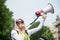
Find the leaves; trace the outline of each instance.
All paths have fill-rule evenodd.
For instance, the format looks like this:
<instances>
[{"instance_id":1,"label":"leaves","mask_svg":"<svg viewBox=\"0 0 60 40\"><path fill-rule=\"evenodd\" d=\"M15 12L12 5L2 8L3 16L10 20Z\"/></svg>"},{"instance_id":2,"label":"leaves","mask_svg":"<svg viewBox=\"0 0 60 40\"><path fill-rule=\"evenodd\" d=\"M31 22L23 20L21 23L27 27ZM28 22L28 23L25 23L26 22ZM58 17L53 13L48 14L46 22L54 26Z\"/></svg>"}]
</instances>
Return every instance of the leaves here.
<instances>
[{"instance_id":1,"label":"leaves","mask_svg":"<svg viewBox=\"0 0 60 40\"><path fill-rule=\"evenodd\" d=\"M5 4L6 0L0 0L0 40L10 40L10 34L14 21L12 18L13 14L13 12L8 9L10 8L7 8Z\"/></svg>"},{"instance_id":2,"label":"leaves","mask_svg":"<svg viewBox=\"0 0 60 40\"><path fill-rule=\"evenodd\" d=\"M42 30L40 30L34 34L33 34L30 36L31 40L36 40L41 37L43 37L47 39L48 40L54 40L53 36L51 32L47 26L44 26L40 29ZM32 25L29 29L31 29L36 27L41 23L38 21L33 24Z\"/></svg>"}]
</instances>

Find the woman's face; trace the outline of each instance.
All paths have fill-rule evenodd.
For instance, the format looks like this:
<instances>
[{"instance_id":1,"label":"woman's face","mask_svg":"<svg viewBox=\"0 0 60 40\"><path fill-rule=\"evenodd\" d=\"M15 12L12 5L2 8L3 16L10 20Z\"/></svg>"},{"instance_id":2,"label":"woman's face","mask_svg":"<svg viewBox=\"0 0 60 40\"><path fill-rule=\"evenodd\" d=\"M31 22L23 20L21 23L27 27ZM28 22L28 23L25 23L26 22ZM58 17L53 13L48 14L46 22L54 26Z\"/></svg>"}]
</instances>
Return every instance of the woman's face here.
<instances>
[{"instance_id":1,"label":"woman's face","mask_svg":"<svg viewBox=\"0 0 60 40\"><path fill-rule=\"evenodd\" d=\"M22 30L25 30L25 24L22 23L18 25L18 28Z\"/></svg>"},{"instance_id":2,"label":"woman's face","mask_svg":"<svg viewBox=\"0 0 60 40\"><path fill-rule=\"evenodd\" d=\"M18 28L22 30L25 30L25 26L24 21L20 20L18 20L17 23Z\"/></svg>"}]
</instances>

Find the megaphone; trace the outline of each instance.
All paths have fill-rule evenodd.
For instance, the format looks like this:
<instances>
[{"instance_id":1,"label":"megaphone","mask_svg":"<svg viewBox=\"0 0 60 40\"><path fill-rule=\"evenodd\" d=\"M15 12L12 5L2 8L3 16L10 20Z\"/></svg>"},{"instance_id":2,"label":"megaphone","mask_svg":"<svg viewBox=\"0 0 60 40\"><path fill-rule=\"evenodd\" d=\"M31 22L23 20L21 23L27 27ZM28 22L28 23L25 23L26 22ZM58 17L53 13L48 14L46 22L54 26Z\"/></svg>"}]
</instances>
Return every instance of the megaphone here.
<instances>
[{"instance_id":1,"label":"megaphone","mask_svg":"<svg viewBox=\"0 0 60 40\"><path fill-rule=\"evenodd\" d=\"M51 3L48 3L48 6L44 9L42 9L36 12L35 13L37 17L41 16L43 12L44 13L47 14L48 13L52 13L53 14L54 13L54 9Z\"/></svg>"},{"instance_id":2,"label":"megaphone","mask_svg":"<svg viewBox=\"0 0 60 40\"><path fill-rule=\"evenodd\" d=\"M54 13L54 9L52 5L53 4L48 3L48 6L44 9L42 9L36 12L35 13L37 17L31 24L30 22L30 25L34 23L39 17L39 16L44 15L42 13L48 14L46 13L52 13L53 14Z\"/></svg>"}]
</instances>

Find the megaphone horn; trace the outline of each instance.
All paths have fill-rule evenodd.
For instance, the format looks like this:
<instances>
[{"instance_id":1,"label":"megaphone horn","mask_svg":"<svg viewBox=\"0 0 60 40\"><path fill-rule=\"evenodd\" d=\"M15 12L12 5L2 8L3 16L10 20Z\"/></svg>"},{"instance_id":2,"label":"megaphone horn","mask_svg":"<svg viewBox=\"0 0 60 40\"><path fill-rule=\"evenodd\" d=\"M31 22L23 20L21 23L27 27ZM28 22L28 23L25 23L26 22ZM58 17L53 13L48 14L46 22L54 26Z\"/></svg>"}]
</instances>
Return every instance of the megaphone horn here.
<instances>
[{"instance_id":1,"label":"megaphone horn","mask_svg":"<svg viewBox=\"0 0 60 40\"><path fill-rule=\"evenodd\" d=\"M48 3L47 9L46 7L44 10L43 10L45 14L50 13L54 14L52 13L54 13L54 9L51 3Z\"/></svg>"}]
</instances>

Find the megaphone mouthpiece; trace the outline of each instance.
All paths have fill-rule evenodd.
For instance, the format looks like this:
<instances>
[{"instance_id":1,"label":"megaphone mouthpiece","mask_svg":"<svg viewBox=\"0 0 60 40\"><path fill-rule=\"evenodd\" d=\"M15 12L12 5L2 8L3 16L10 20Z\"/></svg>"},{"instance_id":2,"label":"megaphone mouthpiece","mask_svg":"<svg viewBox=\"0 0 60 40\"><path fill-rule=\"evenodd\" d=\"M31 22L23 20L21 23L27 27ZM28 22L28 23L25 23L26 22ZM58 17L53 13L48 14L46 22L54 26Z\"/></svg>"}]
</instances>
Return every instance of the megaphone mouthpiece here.
<instances>
[{"instance_id":1,"label":"megaphone mouthpiece","mask_svg":"<svg viewBox=\"0 0 60 40\"><path fill-rule=\"evenodd\" d=\"M41 9L42 10L40 10L36 12L35 13L37 17L41 16L41 13L45 12Z\"/></svg>"}]
</instances>

